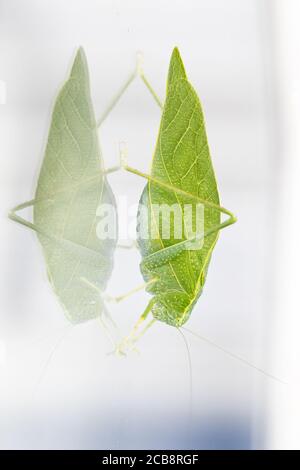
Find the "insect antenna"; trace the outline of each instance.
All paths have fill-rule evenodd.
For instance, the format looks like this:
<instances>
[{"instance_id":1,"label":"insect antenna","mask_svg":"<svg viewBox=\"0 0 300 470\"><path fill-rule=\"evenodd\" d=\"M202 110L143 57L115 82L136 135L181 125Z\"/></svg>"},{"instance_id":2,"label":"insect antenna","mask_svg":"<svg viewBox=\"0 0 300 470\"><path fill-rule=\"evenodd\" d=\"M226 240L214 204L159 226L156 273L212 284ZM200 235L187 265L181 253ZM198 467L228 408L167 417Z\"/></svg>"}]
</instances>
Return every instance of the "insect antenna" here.
<instances>
[{"instance_id":1,"label":"insect antenna","mask_svg":"<svg viewBox=\"0 0 300 470\"><path fill-rule=\"evenodd\" d=\"M51 361L53 358L58 349L67 335L74 326L73 324L68 324L64 329L63 334L59 336L53 347L47 357L42 366L42 369L40 373L37 381L34 388L33 395L34 396L35 396L49 368Z\"/></svg>"},{"instance_id":2,"label":"insect antenna","mask_svg":"<svg viewBox=\"0 0 300 470\"><path fill-rule=\"evenodd\" d=\"M188 441L191 435L193 413L193 379L192 362L190 348L188 341L181 328L177 328L178 331L183 340L185 347L187 355L188 368L189 384L189 393L188 414L188 431L187 433Z\"/></svg>"},{"instance_id":3,"label":"insect antenna","mask_svg":"<svg viewBox=\"0 0 300 470\"><path fill-rule=\"evenodd\" d=\"M232 358L239 361L244 364L271 379L285 385L289 385L286 382L279 378L275 376L256 366L247 360L237 355L217 344L211 340L185 327L182 327L183 330L193 335L199 339L205 342L211 346L217 349L218 349Z\"/></svg>"}]
</instances>

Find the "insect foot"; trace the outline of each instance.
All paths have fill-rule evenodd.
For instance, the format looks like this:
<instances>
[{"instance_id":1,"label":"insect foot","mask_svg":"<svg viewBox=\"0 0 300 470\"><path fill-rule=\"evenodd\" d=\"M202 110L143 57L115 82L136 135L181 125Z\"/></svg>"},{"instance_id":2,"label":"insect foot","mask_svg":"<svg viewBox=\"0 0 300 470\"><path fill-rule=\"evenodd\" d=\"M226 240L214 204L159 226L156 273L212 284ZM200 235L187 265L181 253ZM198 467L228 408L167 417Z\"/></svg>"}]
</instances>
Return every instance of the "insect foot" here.
<instances>
[{"instance_id":1,"label":"insect foot","mask_svg":"<svg viewBox=\"0 0 300 470\"><path fill-rule=\"evenodd\" d=\"M134 352L139 353L138 349L135 345L137 338L134 337L133 338L131 334L121 340L121 341L116 347L114 353L118 356L127 356L130 352Z\"/></svg>"}]
</instances>

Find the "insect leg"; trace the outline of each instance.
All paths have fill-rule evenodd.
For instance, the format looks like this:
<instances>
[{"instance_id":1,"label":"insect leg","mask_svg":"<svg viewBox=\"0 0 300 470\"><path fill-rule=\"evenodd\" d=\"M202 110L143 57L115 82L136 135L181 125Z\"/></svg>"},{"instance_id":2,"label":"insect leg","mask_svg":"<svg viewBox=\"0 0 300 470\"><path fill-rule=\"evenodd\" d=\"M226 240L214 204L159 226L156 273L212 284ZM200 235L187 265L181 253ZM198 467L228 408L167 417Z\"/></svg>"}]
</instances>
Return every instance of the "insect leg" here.
<instances>
[{"instance_id":1,"label":"insect leg","mask_svg":"<svg viewBox=\"0 0 300 470\"><path fill-rule=\"evenodd\" d=\"M117 335L120 337L119 329L118 328L116 324L113 320L111 315L104 304L103 315L99 315L99 320L103 329L107 336L109 340L112 344L114 348L116 347L116 343L113 336L110 326L112 326ZM87 279L83 277L80 280L87 285L98 292L100 297L105 301L105 297L99 287L94 284Z\"/></svg>"},{"instance_id":2,"label":"insect leg","mask_svg":"<svg viewBox=\"0 0 300 470\"><path fill-rule=\"evenodd\" d=\"M141 265L142 268L151 269L165 264L173 259L183 252L189 250L190 244L199 242L204 238L232 224L233 223L230 218L223 223L218 224L212 227L199 235L186 239L171 246L163 248L156 252L149 255L142 260Z\"/></svg>"},{"instance_id":3,"label":"insect leg","mask_svg":"<svg viewBox=\"0 0 300 470\"><path fill-rule=\"evenodd\" d=\"M183 190L179 188L174 187L171 185L127 165L127 150L124 144L120 144L120 159L122 168L129 172L142 177L153 183L170 191L195 200L197 202L202 204L206 207L217 210L222 213L228 216L228 217L225 221L210 228L203 233L197 234L193 237L187 239L154 253L143 260L144 266L151 268L161 265L173 258L183 251L187 250L191 242L198 242L206 237L218 231L235 223L237 219L229 210L219 205L209 201L207 201Z\"/></svg>"},{"instance_id":4,"label":"insect leg","mask_svg":"<svg viewBox=\"0 0 300 470\"><path fill-rule=\"evenodd\" d=\"M33 230L38 232L39 230L37 226L16 214L19 211L24 209L28 207L34 206L38 201L36 199L32 199L16 206L8 213L8 217L12 220ZM47 200L48 201L52 200L47 198L42 200L44 202Z\"/></svg>"},{"instance_id":5,"label":"insect leg","mask_svg":"<svg viewBox=\"0 0 300 470\"><path fill-rule=\"evenodd\" d=\"M155 101L161 109L163 108L163 104L146 77L144 73L142 65L143 59L142 53L140 52L137 57L137 74L141 79L144 84L147 88L154 99Z\"/></svg>"},{"instance_id":6,"label":"insect leg","mask_svg":"<svg viewBox=\"0 0 300 470\"><path fill-rule=\"evenodd\" d=\"M126 299L132 295L146 288L150 285L154 283L158 279L151 279L151 280L147 282L140 285L124 294L119 296L115 296L115 297L107 295L104 299L110 302L120 302Z\"/></svg>"},{"instance_id":7,"label":"insect leg","mask_svg":"<svg viewBox=\"0 0 300 470\"><path fill-rule=\"evenodd\" d=\"M26 202L17 206L8 214L9 218L33 230L42 236L46 237L54 243L61 245L70 250L76 248L77 252L79 248L81 254L85 257L86 260L93 259L96 257L103 258L103 255L96 250L72 241L66 238L61 239L49 233L47 233L36 225L17 215L16 212L23 209L34 205L38 203L45 202L51 199L45 198L35 199Z\"/></svg>"},{"instance_id":8,"label":"insect leg","mask_svg":"<svg viewBox=\"0 0 300 470\"><path fill-rule=\"evenodd\" d=\"M126 159L126 155L123 153L121 153L121 165L124 170L142 177L146 179L150 182L158 185L159 186L172 192L174 192L180 195L185 196L198 202L209 208L215 209L222 213L228 215L230 219L230 224L226 224L226 226L235 223L237 219L230 211L223 207L219 205L201 198L193 194L171 185L162 181L158 179L131 167L127 165Z\"/></svg>"},{"instance_id":9,"label":"insect leg","mask_svg":"<svg viewBox=\"0 0 300 470\"><path fill-rule=\"evenodd\" d=\"M132 295L146 288L150 285L157 281L157 279L156 278L144 283L129 291L124 294L117 296L103 295L103 292L94 284L82 276L81 281L88 285L92 288L99 292L99 295L102 295L103 300L110 302L115 302L117 303L122 301L126 299Z\"/></svg>"},{"instance_id":10,"label":"insect leg","mask_svg":"<svg viewBox=\"0 0 300 470\"><path fill-rule=\"evenodd\" d=\"M16 214L18 212L26 208L31 207L39 203L44 202L50 202L54 199L56 195L63 194L75 189L77 187L90 184L98 180L99 179L103 178L103 175L112 173L120 170L121 166L119 165L101 171L100 173L92 177L82 181L75 185L67 186L62 190L55 193L49 194L49 195L39 199L34 198L34 199L27 201L16 206L8 212L8 216L10 219L35 231L41 232L34 224Z\"/></svg>"},{"instance_id":11,"label":"insect leg","mask_svg":"<svg viewBox=\"0 0 300 470\"><path fill-rule=\"evenodd\" d=\"M143 82L156 102L160 108L161 109L163 109L163 104L162 102L150 84L143 72L141 72L140 75L140 77Z\"/></svg>"},{"instance_id":12,"label":"insect leg","mask_svg":"<svg viewBox=\"0 0 300 470\"><path fill-rule=\"evenodd\" d=\"M138 247L137 242L136 240L132 240L130 244L126 245L122 244L117 244L117 248L126 250L137 249Z\"/></svg>"},{"instance_id":13,"label":"insect leg","mask_svg":"<svg viewBox=\"0 0 300 470\"><path fill-rule=\"evenodd\" d=\"M139 51L137 54L136 67L133 73L131 73L118 92L112 100L97 122L98 129L113 109L116 106L120 99L138 75L142 80L159 106L162 108L162 105L158 97L148 81L145 76L142 69L142 55Z\"/></svg>"},{"instance_id":14,"label":"insect leg","mask_svg":"<svg viewBox=\"0 0 300 470\"><path fill-rule=\"evenodd\" d=\"M138 52L137 57L136 69L130 75L113 99L101 116L97 122L97 127L99 128L113 109L117 104L123 95L137 76L139 76L151 94L155 101L162 110L163 106L161 101L151 85L147 79L143 71L142 66L142 54Z\"/></svg>"},{"instance_id":15,"label":"insect leg","mask_svg":"<svg viewBox=\"0 0 300 470\"><path fill-rule=\"evenodd\" d=\"M155 298L152 298L148 304L146 308L143 313L135 324L129 335L124 338L118 346L116 350L116 354L121 354L123 355L127 353L125 352L133 350L136 343L145 332L153 325L156 320L152 318L149 323L139 332L140 327L144 322L148 316L152 309L153 305L155 301Z\"/></svg>"},{"instance_id":16,"label":"insect leg","mask_svg":"<svg viewBox=\"0 0 300 470\"><path fill-rule=\"evenodd\" d=\"M99 128L105 120L109 114L116 105L120 99L127 89L137 76L137 72L135 70L129 77L116 95L112 100L108 107L107 108L103 113L97 122L97 127Z\"/></svg>"}]
</instances>

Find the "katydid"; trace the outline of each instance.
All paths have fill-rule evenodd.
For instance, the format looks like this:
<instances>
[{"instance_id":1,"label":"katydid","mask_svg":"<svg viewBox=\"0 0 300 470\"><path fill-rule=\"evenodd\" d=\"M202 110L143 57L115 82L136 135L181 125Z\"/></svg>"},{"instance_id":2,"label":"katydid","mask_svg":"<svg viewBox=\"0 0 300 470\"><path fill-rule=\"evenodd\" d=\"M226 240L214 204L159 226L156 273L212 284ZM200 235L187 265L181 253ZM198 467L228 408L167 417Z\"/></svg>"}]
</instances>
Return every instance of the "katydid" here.
<instances>
[{"instance_id":1,"label":"katydid","mask_svg":"<svg viewBox=\"0 0 300 470\"><path fill-rule=\"evenodd\" d=\"M121 148L121 165L125 170L149 180L140 199L137 232L137 244L142 256L141 271L145 281L144 287L152 296L145 310L136 323L128 337L124 338L117 351L122 352L133 347L140 337L158 320L178 328L181 334L186 331L238 361L273 380L286 384L283 380L254 365L246 359L220 346L213 341L182 326L188 319L203 289L210 260L220 230L234 223L236 219L230 211L219 205L219 197L207 141L202 110L196 93L187 79L186 74L178 49L174 48L168 74L166 102L163 106L144 74L141 67L136 70L157 103L163 109L158 139L152 163L151 174L146 174L127 165L126 149ZM194 238L186 237L180 240L162 238L160 224L152 210L156 203L172 206L174 201L183 208L186 202L195 204L199 203L204 206L204 226L202 232L194 234ZM151 233L151 224L156 224L156 237L144 237L144 225ZM190 352L186 341L183 336L187 348L191 383L192 379ZM151 311L153 317L144 328L140 328ZM224 221L220 221L220 213L229 217ZM201 242L201 248L197 249L197 243ZM128 296L119 296L120 300Z\"/></svg>"},{"instance_id":2,"label":"katydid","mask_svg":"<svg viewBox=\"0 0 300 470\"><path fill-rule=\"evenodd\" d=\"M151 311L154 320L159 320L172 326L179 327L186 323L203 289L211 256L220 230L234 223L236 219L231 212L220 206L216 181L208 146L202 109L197 94L188 80L178 49L176 47L172 54L168 74L166 98L163 109L158 138L152 162L150 175L141 172L127 165L123 155L123 168L148 180L141 197L138 215L137 242L142 258L140 266L146 285L146 290L153 296L132 332L125 342L130 339L135 342L138 329ZM173 235L167 240L162 237L161 229L153 213L153 206L161 204L171 205L178 204L182 211L187 203L194 206L199 203L204 206L204 229L202 233L196 233L190 237L185 233L179 241ZM156 234L155 238L148 233L148 237L140 236L145 224L152 229L155 224ZM191 249L191 243L201 243L202 247L198 249ZM228 216L227 220L221 222L221 214Z\"/></svg>"}]
</instances>

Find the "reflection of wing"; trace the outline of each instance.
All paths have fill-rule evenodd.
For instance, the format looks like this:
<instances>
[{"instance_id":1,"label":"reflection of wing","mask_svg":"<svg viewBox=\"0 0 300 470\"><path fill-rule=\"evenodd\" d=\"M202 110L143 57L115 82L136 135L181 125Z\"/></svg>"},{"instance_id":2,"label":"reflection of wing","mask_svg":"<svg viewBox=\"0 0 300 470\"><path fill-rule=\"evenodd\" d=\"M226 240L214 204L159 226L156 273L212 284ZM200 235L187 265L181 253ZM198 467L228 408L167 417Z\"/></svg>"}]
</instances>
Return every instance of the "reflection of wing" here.
<instances>
[{"instance_id":1,"label":"reflection of wing","mask_svg":"<svg viewBox=\"0 0 300 470\"><path fill-rule=\"evenodd\" d=\"M49 278L54 290L63 306L69 320L75 323L84 321L100 316L103 307L98 290L104 291L112 269L112 256L117 240L100 240L96 234L97 217L95 212L101 203L111 204L115 209L115 200L104 174L100 150L98 143L97 128L91 101L88 70L85 55L82 49L78 50L70 76L62 88L55 102L45 155L40 173L35 197L38 202L34 207L34 223L37 227L39 239L42 245L48 271Z\"/></svg>"}]
</instances>

